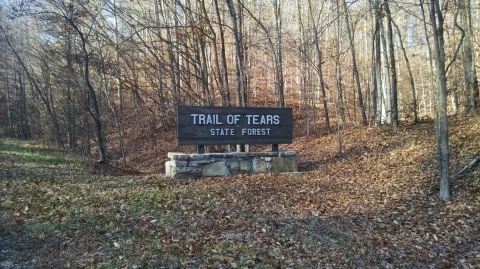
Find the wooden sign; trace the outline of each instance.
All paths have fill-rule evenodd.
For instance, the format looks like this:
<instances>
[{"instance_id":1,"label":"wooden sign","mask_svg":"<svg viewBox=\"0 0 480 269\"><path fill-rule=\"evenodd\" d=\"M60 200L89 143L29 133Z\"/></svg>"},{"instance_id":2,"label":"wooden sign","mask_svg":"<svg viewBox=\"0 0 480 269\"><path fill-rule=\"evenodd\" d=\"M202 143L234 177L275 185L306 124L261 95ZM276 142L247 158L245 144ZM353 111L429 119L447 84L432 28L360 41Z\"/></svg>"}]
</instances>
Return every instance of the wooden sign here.
<instances>
[{"instance_id":1,"label":"wooden sign","mask_svg":"<svg viewBox=\"0 0 480 269\"><path fill-rule=\"evenodd\" d=\"M236 144L287 144L292 143L293 131L292 108L270 108L248 107L209 107L179 106L177 110L177 141L179 145L213 145Z\"/></svg>"}]
</instances>

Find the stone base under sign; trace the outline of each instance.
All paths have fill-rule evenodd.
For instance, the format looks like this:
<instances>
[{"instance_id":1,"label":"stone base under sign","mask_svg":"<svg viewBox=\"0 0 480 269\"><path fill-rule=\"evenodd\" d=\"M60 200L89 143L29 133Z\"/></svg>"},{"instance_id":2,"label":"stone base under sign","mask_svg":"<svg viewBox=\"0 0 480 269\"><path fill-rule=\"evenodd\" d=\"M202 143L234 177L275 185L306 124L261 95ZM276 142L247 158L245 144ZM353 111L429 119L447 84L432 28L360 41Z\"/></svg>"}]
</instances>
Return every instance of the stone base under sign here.
<instances>
[{"instance_id":1,"label":"stone base under sign","mask_svg":"<svg viewBox=\"0 0 480 269\"><path fill-rule=\"evenodd\" d=\"M294 172L298 172L297 159L297 153L294 151L281 151L279 152L241 152L219 153L191 154L172 152L167 153L170 160L165 163L166 176L174 178L185 178L207 176L226 176L241 173Z\"/></svg>"}]
</instances>

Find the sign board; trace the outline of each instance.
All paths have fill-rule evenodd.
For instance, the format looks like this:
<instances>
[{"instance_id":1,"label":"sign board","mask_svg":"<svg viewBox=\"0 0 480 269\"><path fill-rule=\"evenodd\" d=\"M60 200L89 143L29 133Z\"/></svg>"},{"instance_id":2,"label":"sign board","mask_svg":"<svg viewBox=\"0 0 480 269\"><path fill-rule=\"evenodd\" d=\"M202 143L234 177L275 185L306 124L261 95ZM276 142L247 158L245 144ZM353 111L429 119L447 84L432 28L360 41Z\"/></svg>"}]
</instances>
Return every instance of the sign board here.
<instances>
[{"instance_id":1,"label":"sign board","mask_svg":"<svg viewBox=\"0 0 480 269\"><path fill-rule=\"evenodd\" d=\"M271 108L249 107L209 107L179 106L177 110L177 141L179 145L213 145L236 144L287 144L292 143L293 131L292 108Z\"/></svg>"}]
</instances>

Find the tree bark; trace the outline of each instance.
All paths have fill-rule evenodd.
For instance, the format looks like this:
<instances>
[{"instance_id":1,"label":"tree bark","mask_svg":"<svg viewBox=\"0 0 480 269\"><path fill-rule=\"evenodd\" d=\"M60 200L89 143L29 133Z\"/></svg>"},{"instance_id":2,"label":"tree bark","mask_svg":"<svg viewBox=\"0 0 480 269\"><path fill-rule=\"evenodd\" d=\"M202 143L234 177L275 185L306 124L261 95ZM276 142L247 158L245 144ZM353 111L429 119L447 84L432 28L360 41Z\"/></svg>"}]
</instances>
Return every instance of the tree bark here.
<instances>
[{"instance_id":1,"label":"tree bark","mask_svg":"<svg viewBox=\"0 0 480 269\"><path fill-rule=\"evenodd\" d=\"M372 94L372 104L374 108L374 113L376 120L376 124L379 125L383 123L382 116L382 91L383 87L382 78L382 71L381 38L380 34L381 34L380 6L379 0L378 0L374 0L375 20L375 32L374 34L372 50L374 50L374 56L373 54L374 61L372 61L373 69L373 80L374 86Z\"/></svg>"},{"instance_id":2,"label":"tree bark","mask_svg":"<svg viewBox=\"0 0 480 269\"><path fill-rule=\"evenodd\" d=\"M87 48L87 40L85 35L71 18L66 17L67 22L69 23L78 35L80 42L82 57L82 68L83 78L85 85L87 89L88 97L88 102L87 109L92 118L94 122L95 132L98 146L99 158L100 163L107 167L108 162L108 158L106 154L106 141L103 132L103 128L101 120L101 116L96 94L93 86L90 80L90 59L89 54Z\"/></svg>"},{"instance_id":3,"label":"tree bark","mask_svg":"<svg viewBox=\"0 0 480 269\"><path fill-rule=\"evenodd\" d=\"M464 73L465 109L465 113L468 114L474 112L478 106L478 84L475 67L474 56L473 35L472 30L471 11L471 7L470 0L459 0L458 4L459 6L461 17L461 21L464 34L463 49L463 65Z\"/></svg>"},{"instance_id":4,"label":"tree bark","mask_svg":"<svg viewBox=\"0 0 480 269\"><path fill-rule=\"evenodd\" d=\"M447 86L445 64L444 39L443 28L443 15L440 7L439 0L431 0L430 13L430 21L432 26L435 52L435 60L437 71L437 89L438 93L437 104L437 124L438 159L440 174L440 189L439 196L442 201L449 201L451 196L449 182L449 165L448 132L447 105Z\"/></svg>"},{"instance_id":5,"label":"tree bark","mask_svg":"<svg viewBox=\"0 0 480 269\"><path fill-rule=\"evenodd\" d=\"M346 26L350 44L350 46L353 68L353 72L355 80L355 86L357 90L358 100L358 104L360 108L362 123L364 126L368 124L366 115L364 102L363 100L363 96L361 88L360 77L357 64L356 53L354 39L350 25L349 13L347 7L346 0L343 0L343 5L345 16Z\"/></svg>"},{"instance_id":6,"label":"tree bark","mask_svg":"<svg viewBox=\"0 0 480 269\"><path fill-rule=\"evenodd\" d=\"M6 89L6 96L7 114L8 125L7 130L7 136L9 136L13 134L13 125L11 109L10 100L10 87L8 78L8 74L6 77L5 87Z\"/></svg>"},{"instance_id":7,"label":"tree bark","mask_svg":"<svg viewBox=\"0 0 480 269\"><path fill-rule=\"evenodd\" d=\"M245 107L247 102L246 97L246 82L244 60L243 49L243 45L241 41L241 33L239 32L237 14L234 4L232 0L226 0L229 12L231 17L232 23L232 29L234 37L236 54L235 57L236 61L237 77L237 105L241 107Z\"/></svg>"},{"instance_id":8,"label":"tree bark","mask_svg":"<svg viewBox=\"0 0 480 269\"><path fill-rule=\"evenodd\" d=\"M340 30L340 20L337 20L337 32L335 42L335 55L336 75L337 99L337 108L339 111L339 115L342 121L342 125L346 123L345 110L343 92L343 84L342 71L340 61L340 39L341 35ZM339 0L336 0L337 17L340 18ZM338 117L336 121L339 121Z\"/></svg>"},{"instance_id":9,"label":"tree bark","mask_svg":"<svg viewBox=\"0 0 480 269\"><path fill-rule=\"evenodd\" d=\"M397 131L399 119L398 114L398 97L397 80L396 63L394 47L393 31L392 26L392 18L389 6L389 0L385 0L384 5L385 10L387 17L388 44L389 46L390 69L391 81L391 92L390 96L391 100L391 119L394 131Z\"/></svg>"},{"instance_id":10,"label":"tree bark","mask_svg":"<svg viewBox=\"0 0 480 269\"><path fill-rule=\"evenodd\" d=\"M223 91L225 92L227 103L224 105L229 106L231 101L230 98L229 82L228 77L228 71L226 58L225 37L224 31L223 28L223 21L220 12L218 2L218 0L214 0L215 10L217 18L220 35L221 49L220 53L221 57L221 71L223 79L222 82Z\"/></svg>"},{"instance_id":11,"label":"tree bark","mask_svg":"<svg viewBox=\"0 0 480 269\"><path fill-rule=\"evenodd\" d=\"M395 27L397 31L397 34L399 38L400 46L402 50L407 67L408 72L409 76L409 80L412 93L412 103L414 115L414 122L417 123L419 119L418 118L417 100L416 93L415 82L410 62L405 48L403 42L402 36L399 28L397 24L392 20L392 23Z\"/></svg>"},{"instance_id":12,"label":"tree bark","mask_svg":"<svg viewBox=\"0 0 480 269\"><path fill-rule=\"evenodd\" d=\"M277 39L276 50L276 56L275 81L277 97L277 106L281 107L285 107L284 87L283 64L283 47L282 24L282 12L281 5L279 0L273 0L274 11L275 17L275 27Z\"/></svg>"},{"instance_id":13,"label":"tree bark","mask_svg":"<svg viewBox=\"0 0 480 269\"><path fill-rule=\"evenodd\" d=\"M314 37L315 47L317 55L317 73L319 81L320 88L322 95L322 101L324 114L325 124L327 132L331 132L330 120L326 93L323 72L323 55L320 46L320 42L319 38L318 27L316 23L315 23L312 5L312 0L308 0L309 10L310 15L309 17L313 26L314 30Z\"/></svg>"},{"instance_id":14,"label":"tree bark","mask_svg":"<svg viewBox=\"0 0 480 269\"><path fill-rule=\"evenodd\" d=\"M425 16L425 11L423 5L423 1L425 0L419 0L420 5L421 9L423 25L427 46L429 65L429 69L430 77L429 75L430 91L430 96L429 101L430 105L429 108L431 117L434 117L434 114L432 112L432 106L431 104L435 102L435 85L434 87L435 74L433 68L433 58L432 47L430 43L430 39L428 33L427 24L427 20Z\"/></svg>"}]
</instances>

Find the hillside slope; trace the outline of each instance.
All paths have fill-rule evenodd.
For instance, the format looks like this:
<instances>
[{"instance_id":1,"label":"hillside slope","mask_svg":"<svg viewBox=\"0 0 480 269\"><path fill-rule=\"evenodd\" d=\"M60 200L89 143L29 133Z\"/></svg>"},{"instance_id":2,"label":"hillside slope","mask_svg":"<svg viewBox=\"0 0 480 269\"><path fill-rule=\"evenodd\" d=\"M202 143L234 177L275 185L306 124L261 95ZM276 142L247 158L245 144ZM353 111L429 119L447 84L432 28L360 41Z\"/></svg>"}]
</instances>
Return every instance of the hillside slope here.
<instances>
[{"instance_id":1,"label":"hillside slope","mask_svg":"<svg viewBox=\"0 0 480 269\"><path fill-rule=\"evenodd\" d=\"M155 174L119 177L92 175L80 169L77 162L69 157L16 141L2 141L0 149L0 176L1 216L0 237L5 239L17 254L16 263L37 267L80 267L84 266L115 267L225 267L229 268L256 267L342 267L416 268L421 267L448 268L476 268L480 263L480 173L478 168L452 180L453 200L446 205L437 199L438 188L435 155L435 133L432 121L415 125L403 125L398 133L391 132L387 127L350 129L345 132L346 149L343 157L336 156L336 135L299 137L291 147L300 153L302 174L260 174L175 182ZM452 171L457 171L480 152L480 118L451 118L451 135Z\"/></svg>"}]
</instances>

